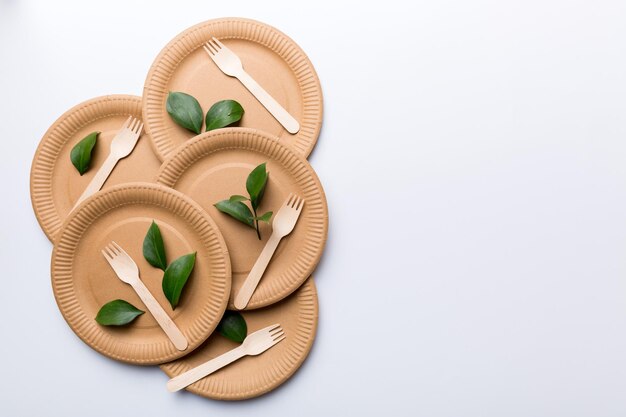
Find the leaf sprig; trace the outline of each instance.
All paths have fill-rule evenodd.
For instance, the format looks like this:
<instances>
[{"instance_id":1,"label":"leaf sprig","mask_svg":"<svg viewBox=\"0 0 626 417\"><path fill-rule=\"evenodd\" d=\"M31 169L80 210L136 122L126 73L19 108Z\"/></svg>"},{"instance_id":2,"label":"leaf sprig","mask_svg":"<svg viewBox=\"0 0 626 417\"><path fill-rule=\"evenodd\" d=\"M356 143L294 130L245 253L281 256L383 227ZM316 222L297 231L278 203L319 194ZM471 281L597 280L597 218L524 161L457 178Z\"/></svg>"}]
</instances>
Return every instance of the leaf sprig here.
<instances>
[{"instance_id":1,"label":"leaf sprig","mask_svg":"<svg viewBox=\"0 0 626 417\"><path fill-rule=\"evenodd\" d=\"M143 241L143 254L145 259L153 266L161 269L165 271L167 267L167 263L166 258L163 240L158 226L155 221L153 221Z\"/></svg>"},{"instance_id":2,"label":"leaf sprig","mask_svg":"<svg viewBox=\"0 0 626 417\"><path fill-rule=\"evenodd\" d=\"M144 311L138 309L131 304L121 299L117 299L109 302L100 308L95 319L99 324L106 326L119 326L127 324L135 320L139 316L145 313Z\"/></svg>"},{"instance_id":3,"label":"leaf sprig","mask_svg":"<svg viewBox=\"0 0 626 417\"><path fill-rule=\"evenodd\" d=\"M175 260L166 268L162 282L162 288L173 309L175 309L179 302L182 291L195 265L196 256L196 252L179 257Z\"/></svg>"},{"instance_id":4,"label":"leaf sprig","mask_svg":"<svg viewBox=\"0 0 626 417\"><path fill-rule=\"evenodd\" d=\"M244 110L240 103L234 100L223 100L217 102L211 106L205 117L206 131L209 131L229 126L241 120L244 113Z\"/></svg>"},{"instance_id":5,"label":"leaf sprig","mask_svg":"<svg viewBox=\"0 0 626 417\"><path fill-rule=\"evenodd\" d=\"M200 104L193 96L180 92L169 92L166 104L166 110L175 122L186 129L198 134L201 132L203 113Z\"/></svg>"},{"instance_id":6,"label":"leaf sprig","mask_svg":"<svg viewBox=\"0 0 626 417\"><path fill-rule=\"evenodd\" d=\"M223 336L235 342L242 343L247 335L247 325L245 320L239 312L235 311L227 310L221 320L217 327L218 332Z\"/></svg>"},{"instance_id":7,"label":"leaf sprig","mask_svg":"<svg viewBox=\"0 0 626 417\"><path fill-rule=\"evenodd\" d=\"M259 225L259 221L269 223L273 212L271 211L266 212L259 217L257 211L265 192L266 187L269 174L266 169L266 163L262 163L255 168L249 175L246 182L246 187L249 197L241 195L232 195L229 199L220 201L213 205L220 211L255 229L259 240L261 240ZM243 201L250 201L251 210Z\"/></svg>"},{"instance_id":8,"label":"leaf sprig","mask_svg":"<svg viewBox=\"0 0 626 417\"><path fill-rule=\"evenodd\" d=\"M166 102L166 110L173 120L182 127L196 134L200 134L203 122L203 111L197 99L191 95L181 92L169 92ZM205 132L229 126L241 120L244 114L244 110L240 103L234 100L222 100L213 104L206 114L205 118L206 128Z\"/></svg>"},{"instance_id":9,"label":"leaf sprig","mask_svg":"<svg viewBox=\"0 0 626 417\"><path fill-rule=\"evenodd\" d=\"M164 271L162 283L162 289L172 308L175 309L179 303L182 292L188 280L195 265L196 256L196 252L179 257L167 265L166 256L163 239L157 223L153 221L144 239L143 246L143 253L144 257L151 265Z\"/></svg>"},{"instance_id":10,"label":"leaf sprig","mask_svg":"<svg viewBox=\"0 0 626 417\"><path fill-rule=\"evenodd\" d=\"M81 176L89 169L91 163L92 153L97 141L98 136L101 132L95 131L86 136L73 147L70 153L70 159L72 163L79 172Z\"/></svg>"}]
</instances>

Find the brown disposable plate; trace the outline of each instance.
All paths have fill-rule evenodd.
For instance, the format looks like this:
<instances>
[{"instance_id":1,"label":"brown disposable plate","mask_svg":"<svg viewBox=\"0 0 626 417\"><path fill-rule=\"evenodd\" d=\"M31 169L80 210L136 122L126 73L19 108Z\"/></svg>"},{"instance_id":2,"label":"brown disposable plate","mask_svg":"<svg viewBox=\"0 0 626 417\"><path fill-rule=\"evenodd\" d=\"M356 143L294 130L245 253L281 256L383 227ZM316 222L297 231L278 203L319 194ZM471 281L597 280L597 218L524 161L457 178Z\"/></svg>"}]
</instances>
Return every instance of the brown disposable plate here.
<instances>
[{"instance_id":1,"label":"brown disposable plate","mask_svg":"<svg viewBox=\"0 0 626 417\"><path fill-rule=\"evenodd\" d=\"M235 194L246 194L246 180L249 173L259 164L266 162L269 177L264 196L258 212L262 213L269 211L277 212L290 193L294 193L305 199L304 207L292 233L282 239L246 309L261 308L281 300L296 290L312 273L320 259L326 241L328 224L328 212L326 200L320 181L312 168L305 158L296 154L279 139L253 129L237 128L225 128L201 134L188 141L174 151L161 167L157 180L161 184L171 187L191 197L203 207L216 222L225 239L230 254L233 273L233 288L228 308L234 309L234 298L239 290L271 234L271 225L261 223L262 241L258 239L254 230L246 225L217 210L214 204Z\"/></svg>"},{"instance_id":2,"label":"brown disposable plate","mask_svg":"<svg viewBox=\"0 0 626 417\"><path fill-rule=\"evenodd\" d=\"M84 342L99 352L116 360L142 365L159 364L176 359L190 352L207 339L217 325L226 307L231 287L229 258L224 240L212 219L193 200L174 190L157 184L143 183L130 183L112 187L93 195L72 212L62 226L52 254L51 269L53 291L61 313L72 329ZM190 344L186 351L178 351L167 337L131 287L118 278L100 252L111 240L122 246L138 265L142 281L184 334ZM142 249L144 237L153 219L159 225L164 241L168 263L187 253L197 251L195 267L183 292L178 306L173 312L161 288L163 271L153 267L144 259ZM128 325L119 327L99 325L94 319L102 305L114 299L122 299L147 312Z\"/></svg>"},{"instance_id":3,"label":"brown disposable plate","mask_svg":"<svg viewBox=\"0 0 626 417\"><path fill-rule=\"evenodd\" d=\"M241 103L245 112L239 126L259 129L281 138L282 142L301 155L308 156L316 143L321 128L323 108L321 86L313 66L305 54L295 42L278 30L261 22L238 18L224 18L204 22L187 29L167 44L155 60L147 76L144 88L143 113L147 131L150 135L156 152L161 159L165 158L179 145L195 134L175 124L166 111L166 101L169 91L180 91L190 94L198 99L205 114L214 102L226 99L233 99ZM238 80L222 73L201 46L213 37L218 38L241 59L244 69L300 123L300 131L294 135L287 132Z\"/></svg>"},{"instance_id":4,"label":"brown disposable plate","mask_svg":"<svg viewBox=\"0 0 626 417\"><path fill-rule=\"evenodd\" d=\"M313 278L309 278L297 292L279 303L262 309L242 312L248 327L248 334L272 324L279 323L285 332L285 339L258 356L247 356L223 368L191 385L186 388L189 392L209 398L221 400L241 400L256 397L273 390L291 377L304 361L312 346L316 332L318 317L318 302ZM173 362L161 365L161 369L171 378L183 373L234 348L238 345L222 336L216 332L200 347L190 355Z\"/></svg>"},{"instance_id":5,"label":"brown disposable plate","mask_svg":"<svg viewBox=\"0 0 626 417\"><path fill-rule=\"evenodd\" d=\"M32 163L30 181L31 201L38 221L47 237L53 241L58 233L62 223L109 153L110 143L129 115L141 119L141 98L127 95L110 95L92 99L77 105L62 115L46 132L39 145ZM102 188L105 189L113 185L134 181L152 181L161 164L151 148L149 139L145 133L139 140L133 152L127 157L119 161ZM80 140L93 131L101 131L94 151L90 168L82 177L70 161L70 151Z\"/></svg>"}]
</instances>

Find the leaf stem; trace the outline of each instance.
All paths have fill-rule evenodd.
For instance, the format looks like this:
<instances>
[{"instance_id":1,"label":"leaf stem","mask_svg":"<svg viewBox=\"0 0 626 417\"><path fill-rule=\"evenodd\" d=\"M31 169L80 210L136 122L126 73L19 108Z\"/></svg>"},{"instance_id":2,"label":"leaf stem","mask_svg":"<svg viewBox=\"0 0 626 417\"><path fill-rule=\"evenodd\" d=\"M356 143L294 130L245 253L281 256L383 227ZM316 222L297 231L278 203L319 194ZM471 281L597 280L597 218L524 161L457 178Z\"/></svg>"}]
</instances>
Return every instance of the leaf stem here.
<instances>
[{"instance_id":1,"label":"leaf stem","mask_svg":"<svg viewBox=\"0 0 626 417\"><path fill-rule=\"evenodd\" d=\"M254 216L255 220L255 227L258 239L261 240L261 236L260 234L258 217L257 215L256 208L252 207L253 209Z\"/></svg>"}]
</instances>

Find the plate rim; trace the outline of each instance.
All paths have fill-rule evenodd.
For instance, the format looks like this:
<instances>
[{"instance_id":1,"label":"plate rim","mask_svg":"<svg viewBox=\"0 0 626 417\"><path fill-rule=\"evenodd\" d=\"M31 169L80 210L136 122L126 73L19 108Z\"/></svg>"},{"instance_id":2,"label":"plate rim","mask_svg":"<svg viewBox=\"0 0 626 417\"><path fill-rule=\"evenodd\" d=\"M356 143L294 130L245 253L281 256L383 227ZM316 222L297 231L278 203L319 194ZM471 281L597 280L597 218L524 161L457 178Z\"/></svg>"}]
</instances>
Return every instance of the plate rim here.
<instances>
[{"instance_id":1,"label":"plate rim","mask_svg":"<svg viewBox=\"0 0 626 417\"><path fill-rule=\"evenodd\" d=\"M96 193L81 203L64 221L57 240L53 248L50 264L50 276L53 293L59 311L64 319L75 335L91 348L107 357L122 362L138 365L157 365L177 359L188 354L204 343L216 328L228 304L232 281L232 271L228 250L221 232L211 217L201 206L188 196L175 190L160 184L144 182L133 182L116 185ZM61 298L58 278L55 272L57 259L59 252L65 250L63 239L78 216L90 210L94 210L93 206L103 201L113 194L118 193L138 192L149 190L153 193L161 193L171 200L176 199L188 209L192 210L208 224L216 239L221 251L215 255L221 256L224 269L223 282L224 289L221 304L217 307L218 313L202 335L196 340L191 340L188 336L189 346L185 351L179 351L172 344L168 344L169 351L151 358L143 359L138 359L112 353L109 348L103 348L88 341L82 330L78 329L74 320L70 321L65 310L65 303ZM106 211L118 208L129 203L125 203L110 207ZM83 316L87 317L83 310L79 309ZM90 226L86 225L82 232ZM77 300L76 292L72 291ZM75 240L80 242L80 237ZM68 278L73 282L73 277Z\"/></svg>"},{"instance_id":2,"label":"plate rim","mask_svg":"<svg viewBox=\"0 0 626 417\"><path fill-rule=\"evenodd\" d=\"M239 24L254 25L270 32L274 35L274 42L284 42L290 46L284 55L291 51L296 51L291 59L296 60L294 66L304 63L310 72L309 76L301 78L297 77L293 68L286 60L283 55L277 53L289 66L301 85L307 82L312 82L317 91L315 106L319 109L311 126L312 130L308 138L309 144L304 147L302 154L305 158L309 156L318 141L321 131L324 111L323 94L320 79L312 63L304 51L292 38L273 26L257 20L239 17L224 17L204 21L187 28L178 34L162 48L152 63L150 67L144 82L142 98L142 118L145 124L145 130L149 135L152 147L159 160L165 161L180 144L173 143L170 147L166 142L169 135L160 132L168 129L154 130L151 115L162 107L151 95L156 95L160 98L164 93L155 90L154 85L155 75L163 64L164 59L169 58L170 52L187 46L185 40L190 34L203 30L214 25L229 24ZM179 65L182 60L177 60L167 78L163 83L165 84L171 79L171 75ZM297 135L304 130L304 123L300 119L300 130ZM183 59L198 47L186 51ZM154 119L158 119L155 113ZM298 153L298 149L293 149Z\"/></svg>"},{"instance_id":3,"label":"plate rim","mask_svg":"<svg viewBox=\"0 0 626 417\"><path fill-rule=\"evenodd\" d=\"M297 372L308 357L316 339L319 320L319 298L314 278L312 274L295 293L289 295L294 297L299 295L301 290L309 290L311 293L312 311L311 318L312 320L310 338L308 342L299 353L300 355L289 370L278 378L253 391L228 395L220 394L212 392L206 392L198 387L198 383L190 384L185 390L205 398L228 401L243 400L258 397L276 389L286 382ZM170 378L179 375L172 372L171 366L178 361L185 361L185 356L179 360L159 365L159 368ZM182 372L192 369L188 366L183 366ZM255 311L262 311L262 309L249 311L252 313ZM274 306L269 305L266 309L270 309Z\"/></svg>"},{"instance_id":4,"label":"plate rim","mask_svg":"<svg viewBox=\"0 0 626 417\"><path fill-rule=\"evenodd\" d=\"M142 103L142 97L125 94L111 94L91 98L75 105L60 115L46 131L40 140L31 163L29 182L30 182L30 200L36 219L47 238L54 243L65 220L59 214L52 195L52 181L55 167L58 160L58 153L67 142L70 135L81 129L72 126L78 124L85 125L103 118L127 114L122 112L103 115L91 110L95 106L102 106L108 103L119 103L126 104L138 114L142 115L141 107ZM71 127L73 133L65 134L59 130L67 129L67 125ZM142 136L147 135L145 131ZM50 186L45 187L49 182ZM73 116L77 120L72 120Z\"/></svg>"},{"instance_id":5,"label":"plate rim","mask_svg":"<svg viewBox=\"0 0 626 417\"><path fill-rule=\"evenodd\" d=\"M192 158L192 164L203 158L208 153L222 149L226 150L236 148L260 152L266 155L273 160L280 162L280 158L269 156L267 148L271 147L275 149L275 153L283 158L294 158L300 166L310 174L310 179L318 191L321 202L322 215L320 216L321 230L319 249L313 262L302 272L302 276L291 285L285 288L277 295L256 302L253 296L245 310L251 310L268 306L285 298L297 290L313 273L322 258L328 236L329 220L329 214L327 201L324 189L314 169L305 157L296 153L290 148L282 144L278 138L257 129L235 127L219 129L203 133L192 138L178 147L162 164L156 176L156 182L165 186L174 188L180 177L191 165L183 166L179 159ZM231 142L245 140L244 136L255 139L249 142L252 147L244 148L232 145ZM229 302L228 309L234 309L234 305ZM192 155L194 151L200 153L200 156Z\"/></svg>"}]
</instances>

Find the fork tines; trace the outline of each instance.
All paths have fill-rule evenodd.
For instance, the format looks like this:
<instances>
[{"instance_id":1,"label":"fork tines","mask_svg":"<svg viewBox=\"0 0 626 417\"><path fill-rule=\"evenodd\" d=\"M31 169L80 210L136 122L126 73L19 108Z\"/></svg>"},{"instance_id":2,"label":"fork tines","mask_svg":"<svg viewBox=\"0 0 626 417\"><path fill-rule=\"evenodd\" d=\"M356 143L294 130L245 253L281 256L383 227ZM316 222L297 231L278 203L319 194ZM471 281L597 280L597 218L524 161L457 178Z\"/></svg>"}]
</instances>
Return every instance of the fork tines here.
<instances>
[{"instance_id":1,"label":"fork tines","mask_svg":"<svg viewBox=\"0 0 626 417\"><path fill-rule=\"evenodd\" d=\"M277 325L279 326L272 330L270 330L270 336L272 337L273 343L274 344L275 344L285 339L284 331L280 325Z\"/></svg>"},{"instance_id":2,"label":"fork tines","mask_svg":"<svg viewBox=\"0 0 626 417\"><path fill-rule=\"evenodd\" d=\"M304 199L293 193L290 193L288 197L285 201L284 206L287 206L299 211L303 207L304 201Z\"/></svg>"},{"instance_id":3,"label":"fork tines","mask_svg":"<svg viewBox=\"0 0 626 417\"><path fill-rule=\"evenodd\" d=\"M140 135L142 131L144 125L142 121L139 119L132 117L134 116L129 116L129 117L122 126L122 129L128 129L133 133L137 135Z\"/></svg>"},{"instance_id":4,"label":"fork tines","mask_svg":"<svg viewBox=\"0 0 626 417\"><path fill-rule=\"evenodd\" d=\"M204 50L211 56L213 56L219 52L224 46L217 38L213 37L212 38L212 39L206 42L203 46Z\"/></svg>"},{"instance_id":5,"label":"fork tines","mask_svg":"<svg viewBox=\"0 0 626 417\"><path fill-rule=\"evenodd\" d=\"M111 260L120 254L120 250L115 246L114 245L115 242L111 242L103 249L101 251L104 256L107 260Z\"/></svg>"},{"instance_id":6,"label":"fork tines","mask_svg":"<svg viewBox=\"0 0 626 417\"><path fill-rule=\"evenodd\" d=\"M105 256L106 257L112 258L116 256L118 256L122 253L126 254L126 253L116 242L112 241L102 250L102 252Z\"/></svg>"}]
</instances>

